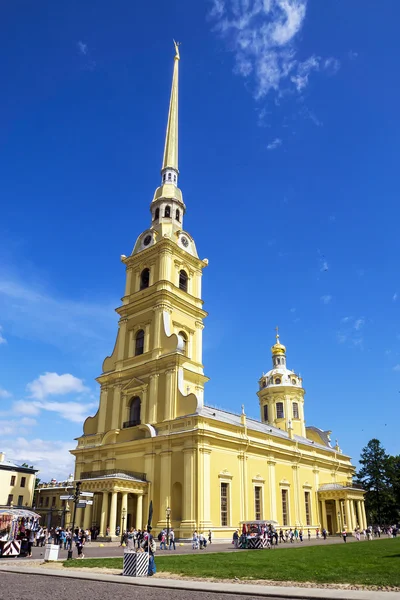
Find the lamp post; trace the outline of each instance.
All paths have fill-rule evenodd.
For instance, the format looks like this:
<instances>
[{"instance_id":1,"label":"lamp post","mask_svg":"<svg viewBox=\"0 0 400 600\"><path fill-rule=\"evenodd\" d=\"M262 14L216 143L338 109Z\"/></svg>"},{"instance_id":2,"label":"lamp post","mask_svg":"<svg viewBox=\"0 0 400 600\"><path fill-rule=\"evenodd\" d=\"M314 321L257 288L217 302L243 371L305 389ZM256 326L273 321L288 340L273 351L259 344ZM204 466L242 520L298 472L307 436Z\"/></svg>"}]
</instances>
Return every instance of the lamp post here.
<instances>
[{"instance_id":1,"label":"lamp post","mask_svg":"<svg viewBox=\"0 0 400 600\"><path fill-rule=\"evenodd\" d=\"M170 524L170 520L171 508L168 506L166 509L167 530L166 541L169 548L169 538Z\"/></svg>"},{"instance_id":2,"label":"lamp post","mask_svg":"<svg viewBox=\"0 0 400 600\"><path fill-rule=\"evenodd\" d=\"M123 507L122 512L122 525L121 540L121 544L123 543L124 539L125 530L124 526L126 515L126 509L127 508Z\"/></svg>"}]
</instances>

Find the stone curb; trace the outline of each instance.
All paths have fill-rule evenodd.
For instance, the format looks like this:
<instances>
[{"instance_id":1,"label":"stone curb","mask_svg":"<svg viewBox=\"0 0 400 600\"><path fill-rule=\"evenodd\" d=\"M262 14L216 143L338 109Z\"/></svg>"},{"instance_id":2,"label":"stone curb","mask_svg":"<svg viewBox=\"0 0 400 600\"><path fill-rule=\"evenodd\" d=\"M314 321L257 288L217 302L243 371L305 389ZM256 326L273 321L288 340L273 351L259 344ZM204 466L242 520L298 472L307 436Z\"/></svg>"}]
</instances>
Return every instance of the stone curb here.
<instances>
[{"instance_id":1,"label":"stone curb","mask_svg":"<svg viewBox=\"0 0 400 600\"><path fill-rule=\"evenodd\" d=\"M0 572L61 577L121 584L164 589L174 589L215 593L233 594L245 596L262 597L275 597L311 600L335 600L399 600L399 592L394 592L359 590L346 590L334 588L314 588L271 586L265 586L246 584L211 583L206 581L199 581L164 579L133 578L99 573L84 572L72 569L61 570L28 568L14 567L0 564Z\"/></svg>"}]
</instances>

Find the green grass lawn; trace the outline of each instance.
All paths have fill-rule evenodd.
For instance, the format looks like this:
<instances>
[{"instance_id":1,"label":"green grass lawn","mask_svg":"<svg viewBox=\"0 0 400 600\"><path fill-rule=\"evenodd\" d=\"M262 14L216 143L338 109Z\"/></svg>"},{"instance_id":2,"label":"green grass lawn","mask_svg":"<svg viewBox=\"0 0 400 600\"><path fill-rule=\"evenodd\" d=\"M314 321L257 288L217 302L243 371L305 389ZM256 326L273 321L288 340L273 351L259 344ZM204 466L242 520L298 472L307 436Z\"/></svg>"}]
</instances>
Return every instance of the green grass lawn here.
<instances>
[{"instance_id":1,"label":"green grass lawn","mask_svg":"<svg viewBox=\"0 0 400 600\"><path fill-rule=\"evenodd\" d=\"M215 578L266 579L280 581L291 581L325 583L340 583L400 587L400 538L338 545L314 546L292 549L268 550L254 550L231 553L217 553L207 554L156 556L157 571L194 577ZM122 569L122 558L111 558L107 559L90 559L66 561L62 564L67 567L97 567Z\"/></svg>"}]
</instances>

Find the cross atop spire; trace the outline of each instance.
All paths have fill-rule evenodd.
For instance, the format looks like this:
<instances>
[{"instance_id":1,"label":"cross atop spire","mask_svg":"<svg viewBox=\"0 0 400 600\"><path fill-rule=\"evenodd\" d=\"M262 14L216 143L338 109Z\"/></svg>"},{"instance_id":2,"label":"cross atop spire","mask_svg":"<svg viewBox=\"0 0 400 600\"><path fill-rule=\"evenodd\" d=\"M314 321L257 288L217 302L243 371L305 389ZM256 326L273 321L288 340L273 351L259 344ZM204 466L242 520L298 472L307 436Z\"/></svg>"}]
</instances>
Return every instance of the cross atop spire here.
<instances>
[{"instance_id":1,"label":"cross atop spire","mask_svg":"<svg viewBox=\"0 0 400 600\"><path fill-rule=\"evenodd\" d=\"M175 172L176 178L172 178L172 182L177 183L178 165L178 87L179 65L180 58L179 47L180 43L174 41L175 51L173 75L168 118L165 142L162 169L162 175L164 175L168 169Z\"/></svg>"}]
</instances>

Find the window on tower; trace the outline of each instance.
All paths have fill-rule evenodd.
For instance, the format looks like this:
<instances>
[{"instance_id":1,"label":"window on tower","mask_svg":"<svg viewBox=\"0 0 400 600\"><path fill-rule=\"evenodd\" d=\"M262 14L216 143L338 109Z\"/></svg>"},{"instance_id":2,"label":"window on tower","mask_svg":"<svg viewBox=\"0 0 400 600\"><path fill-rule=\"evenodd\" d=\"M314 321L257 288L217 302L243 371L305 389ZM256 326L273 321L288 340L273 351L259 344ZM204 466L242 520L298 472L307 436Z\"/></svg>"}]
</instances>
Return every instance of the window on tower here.
<instances>
[{"instance_id":1,"label":"window on tower","mask_svg":"<svg viewBox=\"0 0 400 600\"><path fill-rule=\"evenodd\" d=\"M155 212L154 217L155 220L159 220L159 216L160 210L159 208L156 208Z\"/></svg>"},{"instance_id":2,"label":"window on tower","mask_svg":"<svg viewBox=\"0 0 400 600\"><path fill-rule=\"evenodd\" d=\"M293 402L293 418L298 419L299 417L299 409L298 404L297 402Z\"/></svg>"},{"instance_id":3,"label":"window on tower","mask_svg":"<svg viewBox=\"0 0 400 600\"><path fill-rule=\"evenodd\" d=\"M182 353L185 355L187 355L187 336L185 332L181 331L180 330L179 335L183 341L183 346Z\"/></svg>"},{"instance_id":4,"label":"window on tower","mask_svg":"<svg viewBox=\"0 0 400 600\"><path fill-rule=\"evenodd\" d=\"M172 174L170 173L168 173L168 180L171 181L172 179Z\"/></svg>"},{"instance_id":5,"label":"window on tower","mask_svg":"<svg viewBox=\"0 0 400 600\"><path fill-rule=\"evenodd\" d=\"M285 418L284 417L284 410L283 403L281 402L277 402L276 405L276 418L279 419Z\"/></svg>"},{"instance_id":6,"label":"window on tower","mask_svg":"<svg viewBox=\"0 0 400 600\"><path fill-rule=\"evenodd\" d=\"M188 277L187 273L183 270L180 270L179 275L179 288L186 292L188 291Z\"/></svg>"},{"instance_id":7,"label":"window on tower","mask_svg":"<svg viewBox=\"0 0 400 600\"><path fill-rule=\"evenodd\" d=\"M124 427L130 427L138 425L141 423L141 414L140 416L141 408L141 404L140 397L136 396L131 399L129 411L129 421L126 423L124 423Z\"/></svg>"},{"instance_id":8,"label":"window on tower","mask_svg":"<svg viewBox=\"0 0 400 600\"><path fill-rule=\"evenodd\" d=\"M150 270L147 268L146 268L141 272L140 279L140 291L149 287L150 275Z\"/></svg>"},{"instance_id":9,"label":"window on tower","mask_svg":"<svg viewBox=\"0 0 400 600\"><path fill-rule=\"evenodd\" d=\"M142 355L144 352L144 339L145 333L144 335L144 330L139 330L136 335L135 340L135 356Z\"/></svg>"},{"instance_id":10,"label":"window on tower","mask_svg":"<svg viewBox=\"0 0 400 600\"><path fill-rule=\"evenodd\" d=\"M178 222L180 222L180 212L178 208L176 211L176 215L175 217Z\"/></svg>"},{"instance_id":11,"label":"window on tower","mask_svg":"<svg viewBox=\"0 0 400 600\"><path fill-rule=\"evenodd\" d=\"M281 379L280 378L276 378L275 380L275 384L281 384Z\"/></svg>"},{"instance_id":12,"label":"window on tower","mask_svg":"<svg viewBox=\"0 0 400 600\"><path fill-rule=\"evenodd\" d=\"M267 422L268 422L268 406L266 405L264 405L263 409L264 417L264 421Z\"/></svg>"},{"instance_id":13,"label":"window on tower","mask_svg":"<svg viewBox=\"0 0 400 600\"><path fill-rule=\"evenodd\" d=\"M164 217L170 218L171 216L171 208L168 204L165 208L164 213Z\"/></svg>"}]
</instances>

